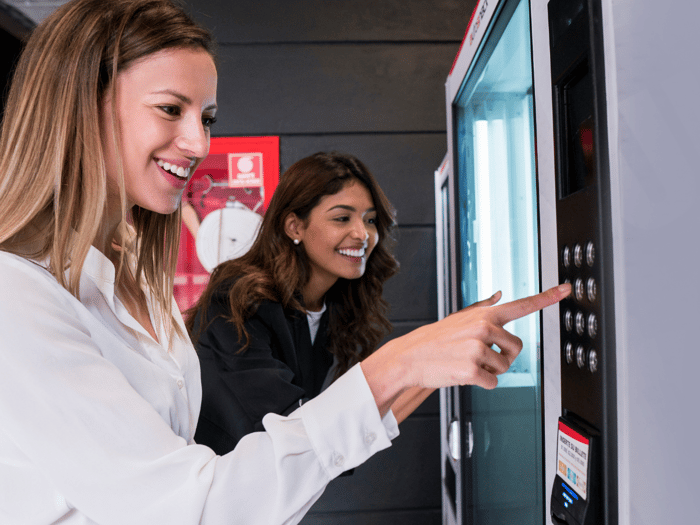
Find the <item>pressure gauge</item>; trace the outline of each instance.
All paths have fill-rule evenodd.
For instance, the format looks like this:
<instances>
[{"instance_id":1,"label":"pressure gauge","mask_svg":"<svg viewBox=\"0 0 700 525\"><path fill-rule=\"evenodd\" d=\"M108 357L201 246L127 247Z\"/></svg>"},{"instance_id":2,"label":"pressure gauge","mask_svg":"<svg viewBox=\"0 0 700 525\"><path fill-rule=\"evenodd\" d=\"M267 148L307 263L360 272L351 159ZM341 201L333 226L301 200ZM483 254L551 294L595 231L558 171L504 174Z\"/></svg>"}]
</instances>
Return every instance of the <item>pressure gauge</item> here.
<instances>
[{"instance_id":1,"label":"pressure gauge","mask_svg":"<svg viewBox=\"0 0 700 525\"><path fill-rule=\"evenodd\" d=\"M222 262L240 257L250 249L256 237L262 222L262 217L237 201L228 201L225 207L209 213L202 222L197 233L196 242L196 249L197 255L203 267L209 272Z\"/></svg>"}]
</instances>

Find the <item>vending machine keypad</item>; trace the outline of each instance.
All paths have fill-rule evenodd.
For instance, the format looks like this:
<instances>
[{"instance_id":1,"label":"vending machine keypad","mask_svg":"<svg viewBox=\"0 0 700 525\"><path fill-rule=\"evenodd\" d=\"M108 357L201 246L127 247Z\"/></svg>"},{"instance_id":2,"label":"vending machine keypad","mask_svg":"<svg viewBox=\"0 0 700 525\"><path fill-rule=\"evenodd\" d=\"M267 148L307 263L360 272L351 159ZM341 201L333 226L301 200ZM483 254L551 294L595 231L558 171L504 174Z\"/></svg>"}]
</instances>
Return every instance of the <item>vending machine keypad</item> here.
<instances>
[{"instance_id":1,"label":"vending machine keypad","mask_svg":"<svg viewBox=\"0 0 700 525\"><path fill-rule=\"evenodd\" d=\"M594 373L598 370L598 352L593 348L595 340L598 334L598 320L596 314L590 310L594 308L597 300L597 283L594 277L585 274L594 272L596 252L595 245L591 240L564 246L561 255L561 262L564 269L564 277L563 282L573 282L573 298L568 301L575 303L564 310L562 321L565 332L577 340L567 341L563 344L565 362L570 365L575 363L579 369L587 368L589 372ZM575 360L573 349L576 344Z\"/></svg>"}]
</instances>

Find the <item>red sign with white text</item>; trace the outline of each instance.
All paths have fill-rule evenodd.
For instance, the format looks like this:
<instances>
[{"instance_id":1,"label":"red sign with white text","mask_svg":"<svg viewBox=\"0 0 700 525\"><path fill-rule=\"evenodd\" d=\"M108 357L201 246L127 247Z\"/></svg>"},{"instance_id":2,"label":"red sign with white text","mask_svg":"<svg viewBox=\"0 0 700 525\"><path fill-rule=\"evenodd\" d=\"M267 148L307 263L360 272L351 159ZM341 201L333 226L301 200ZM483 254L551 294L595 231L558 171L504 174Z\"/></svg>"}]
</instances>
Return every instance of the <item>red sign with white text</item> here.
<instances>
[{"instance_id":1,"label":"red sign with white text","mask_svg":"<svg viewBox=\"0 0 700 525\"><path fill-rule=\"evenodd\" d=\"M259 187L263 186L263 154L259 152L252 153L228 153L229 185L231 187L244 188Z\"/></svg>"}]
</instances>

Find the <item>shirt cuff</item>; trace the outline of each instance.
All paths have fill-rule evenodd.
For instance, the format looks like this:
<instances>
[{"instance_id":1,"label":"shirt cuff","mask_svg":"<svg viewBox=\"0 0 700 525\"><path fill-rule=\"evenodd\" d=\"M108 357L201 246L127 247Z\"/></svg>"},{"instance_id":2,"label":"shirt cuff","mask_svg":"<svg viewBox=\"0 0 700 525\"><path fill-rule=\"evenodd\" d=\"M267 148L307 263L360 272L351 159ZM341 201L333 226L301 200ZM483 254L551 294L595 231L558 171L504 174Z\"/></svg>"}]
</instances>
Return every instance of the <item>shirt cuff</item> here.
<instances>
[{"instance_id":1,"label":"shirt cuff","mask_svg":"<svg viewBox=\"0 0 700 525\"><path fill-rule=\"evenodd\" d=\"M399 430L398 423L395 418L391 409L387 413L382 419L382 423L386 430L388 438L392 441L400 434Z\"/></svg>"},{"instance_id":2,"label":"shirt cuff","mask_svg":"<svg viewBox=\"0 0 700 525\"><path fill-rule=\"evenodd\" d=\"M381 418L374 398L359 364L357 364L337 380L318 396L301 406L298 411L302 418L314 451L330 478L334 478L343 472L359 465L377 452L389 447L392 439L399 435L398 425L391 411Z\"/></svg>"}]
</instances>

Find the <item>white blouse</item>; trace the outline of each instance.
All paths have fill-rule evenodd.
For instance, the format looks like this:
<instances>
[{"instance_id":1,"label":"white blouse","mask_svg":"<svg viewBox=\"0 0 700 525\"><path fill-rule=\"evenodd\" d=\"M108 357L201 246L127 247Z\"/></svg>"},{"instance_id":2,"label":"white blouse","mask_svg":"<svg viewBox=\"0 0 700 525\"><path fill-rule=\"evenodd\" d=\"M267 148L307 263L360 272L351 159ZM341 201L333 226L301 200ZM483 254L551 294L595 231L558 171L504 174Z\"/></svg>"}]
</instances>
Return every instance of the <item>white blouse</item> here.
<instances>
[{"instance_id":1,"label":"white blouse","mask_svg":"<svg viewBox=\"0 0 700 525\"><path fill-rule=\"evenodd\" d=\"M218 457L208 448L192 442L201 400L200 370L197 357L189 340L175 338L170 352L153 339L129 314L114 293L114 265L95 248L90 249L81 280L79 301L69 293L40 264L0 251L0 524L118 525L193 524L268 524L297 523L332 479L388 446L399 430L391 412L382 421L359 364L317 397L286 417L268 414L263 421L266 431L247 435L231 453ZM166 334L158 332L159 341L166 341Z\"/></svg>"}]
</instances>

